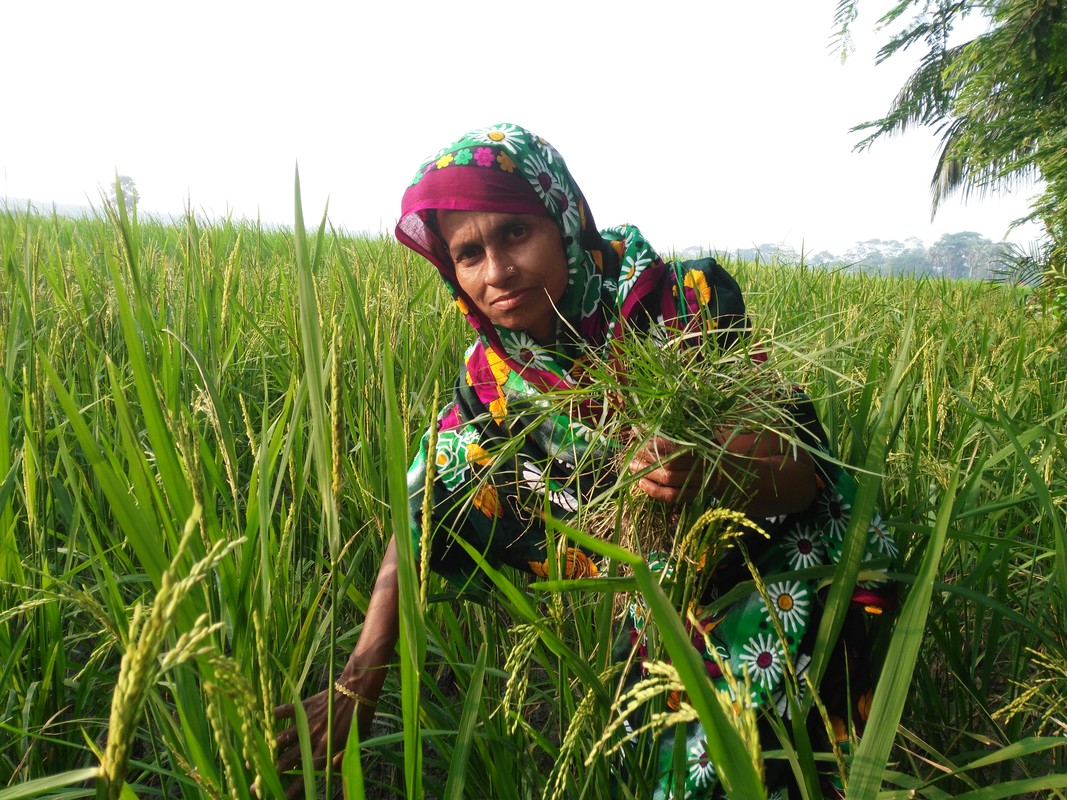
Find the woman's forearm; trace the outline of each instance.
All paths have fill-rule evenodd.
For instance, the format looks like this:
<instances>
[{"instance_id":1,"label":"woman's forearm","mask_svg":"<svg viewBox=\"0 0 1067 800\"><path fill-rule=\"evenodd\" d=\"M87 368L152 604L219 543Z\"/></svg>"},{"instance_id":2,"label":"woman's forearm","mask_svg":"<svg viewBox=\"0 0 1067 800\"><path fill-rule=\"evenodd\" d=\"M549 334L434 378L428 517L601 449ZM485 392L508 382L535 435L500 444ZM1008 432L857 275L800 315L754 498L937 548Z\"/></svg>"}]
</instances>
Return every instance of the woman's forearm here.
<instances>
[{"instance_id":1,"label":"woman's forearm","mask_svg":"<svg viewBox=\"0 0 1067 800\"><path fill-rule=\"evenodd\" d=\"M373 699L378 697L385 679L388 665L392 659L399 633L399 611L396 542L390 538L369 602L362 630L356 645L340 677L341 682L356 691Z\"/></svg>"}]
</instances>

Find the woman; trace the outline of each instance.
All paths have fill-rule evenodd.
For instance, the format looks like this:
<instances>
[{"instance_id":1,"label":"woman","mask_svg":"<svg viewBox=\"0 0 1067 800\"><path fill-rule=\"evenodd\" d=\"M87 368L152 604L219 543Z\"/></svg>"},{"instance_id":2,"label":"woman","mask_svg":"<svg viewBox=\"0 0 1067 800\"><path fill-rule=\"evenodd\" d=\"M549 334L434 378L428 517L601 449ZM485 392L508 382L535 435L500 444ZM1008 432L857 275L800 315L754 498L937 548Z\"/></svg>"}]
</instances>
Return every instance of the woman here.
<instances>
[{"instance_id":1,"label":"woman","mask_svg":"<svg viewBox=\"0 0 1067 800\"><path fill-rule=\"evenodd\" d=\"M458 584L477 580L478 567L458 538L470 544L493 566L504 564L541 576L548 574L544 512L558 518L573 517L610 468L591 441L594 433L582 413L545 412L538 398L579 385L591 359L601 359L626 335L658 335L710 321L722 345L729 346L746 317L738 284L711 259L685 264L665 263L632 225L597 232L590 209L559 155L546 141L515 125L501 124L471 132L422 165L405 193L396 238L434 264L475 333L451 401L426 436L410 470L412 534L418 548L423 542L422 495L432 437L434 467L432 536L427 542L431 568ZM701 491L744 481L746 514L776 522L767 526L774 539L759 557L762 568L778 571L834 561L839 553L842 514L848 510L834 470L776 433L730 434L727 458L710 475L695 457L674 454L671 442L654 438L637 451L629 465L642 492L666 504L687 503ZM354 713L361 730L367 730L397 638L397 550L390 541L373 593L361 637L332 692L335 714L333 753L341 751ZM753 654L751 645L784 648L755 633L767 611L761 597L739 603L715 623L732 632L725 646L753 681L756 702L771 702L781 694L781 673L761 669L763 655L778 661L782 652ZM814 588L769 586L778 595L790 633L789 653L795 660L809 623ZM328 689L305 702L317 758L325 755ZM808 404L799 403L796 434L814 452L826 445ZM280 768L289 769L300 761L295 728L279 734ZM564 560L569 575L595 574L598 568L582 551L571 549ZM713 787L714 770L697 770L689 788ZM292 707L282 706L277 716L292 717ZM709 676L719 669L708 653ZM699 746L700 730L690 732Z\"/></svg>"}]
</instances>

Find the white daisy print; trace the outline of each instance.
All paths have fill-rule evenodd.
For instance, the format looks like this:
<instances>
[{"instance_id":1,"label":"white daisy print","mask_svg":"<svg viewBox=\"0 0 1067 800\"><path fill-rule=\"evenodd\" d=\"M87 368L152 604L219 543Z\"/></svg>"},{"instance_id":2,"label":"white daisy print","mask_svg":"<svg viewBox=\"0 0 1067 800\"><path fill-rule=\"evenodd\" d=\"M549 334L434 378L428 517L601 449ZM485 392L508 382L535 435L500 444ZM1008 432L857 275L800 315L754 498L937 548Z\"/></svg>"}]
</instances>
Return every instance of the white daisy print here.
<instances>
[{"instance_id":1,"label":"white daisy print","mask_svg":"<svg viewBox=\"0 0 1067 800\"><path fill-rule=\"evenodd\" d=\"M844 534L847 529L851 515L851 505L845 502L843 497L837 493L826 493L820 500L819 509L826 518L826 528L833 536L839 540L843 539Z\"/></svg>"},{"instance_id":2,"label":"white daisy print","mask_svg":"<svg viewBox=\"0 0 1067 800\"><path fill-rule=\"evenodd\" d=\"M619 293L620 297L625 297L641 273L648 265L652 263L652 259L646 254L627 255L624 260L621 269L619 280Z\"/></svg>"},{"instance_id":3,"label":"white daisy print","mask_svg":"<svg viewBox=\"0 0 1067 800\"><path fill-rule=\"evenodd\" d=\"M522 476L529 488L542 496L547 496L552 504L568 512L572 513L578 511L578 504L577 499L572 492L563 488L556 488L551 480L545 477L543 473L533 462L523 461Z\"/></svg>"},{"instance_id":4,"label":"white daisy print","mask_svg":"<svg viewBox=\"0 0 1067 800\"><path fill-rule=\"evenodd\" d=\"M558 158L558 154L550 144L540 136L535 136L534 144L549 164L553 164Z\"/></svg>"},{"instance_id":5,"label":"white daisy print","mask_svg":"<svg viewBox=\"0 0 1067 800\"><path fill-rule=\"evenodd\" d=\"M531 154L524 159L523 170L527 178L550 212L554 213L563 205L567 205L568 201L558 176L551 171L547 163L539 155Z\"/></svg>"},{"instance_id":6,"label":"white daisy print","mask_svg":"<svg viewBox=\"0 0 1067 800\"><path fill-rule=\"evenodd\" d=\"M781 620L783 629L786 633L797 633L801 631L809 615L810 598L808 590L804 588L800 581L786 581L768 585L767 590L775 611Z\"/></svg>"},{"instance_id":7,"label":"white daisy print","mask_svg":"<svg viewBox=\"0 0 1067 800\"><path fill-rule=\"evenodd\" d=\"M702 739L698 739L690 747L688 751L689 757L689 778L693 783L694 788L703 788L710 787L716 778L716 771L706 748L706 742Z\"/></svg>"},{"instance_id":8,"label":"white daisy print","mask_svg":"<svg viewBox=\"0 0 1067 800\"><path fill-rule=\"evenodd\" d=\"M486 144L502 146L514 155L517 151L517 147L524 143L521 129L512 124L501 124L474 132L471 136L472 139Z\"/></svg>"},{"instance_id":9,"label":"white daisy print","mask_svg":"<svg viewBox=\"0 0 1067 800\"><path fill-rule=\"evenodd\" d=\"M644 625L648 615L648 608L643 598L638 596L629 604L628 611L632 620L634 629L641 634L641 639L642 643L647 643L647 635L644 631Z\"/></svg>"},{"instance_id":10,"label":"white daisy print","mask_svg":"<svg viewBox=\"0 0 1067 800\"><path fill-rule=\"evenodd\" d=\"M758 634L743 646L740 659L746 672L752 680L767 689L776 686L782 677L782 660L780 644L774 634Z\"/></svg>"},{"instance_id":11,"label":"white daisy print","mask_svg":"<svg viewBox=\"0 0 1067 800\"><path fill-rule=\"evenodd\" d=\"M793 570L815 566L823 563L826 555L825 546L810 527L804 526L786 536L785 543L787 558Z\"/></svg>"},{"instance_id":12,"label":"white daisy print","mask_svg":"<svg viewBox=\"0 0 1067 800\"><path fill-rule=\"evenodd\" d=\"M564 184L560 184L558 200L562 222L562 229L565 236L570 236L577 240L579 234L581 230L581 217L574 190Z\"/></svg>"},{"instance_id":13,"label":"white daisy print","mask_svg":"<svg viewBox=\"0 0 1067 800\"><path fill-rule=\"evenodd\" d=\"M760 690L756 688L747 693L746 706L748 708L754 709L759 707L761 703ZM726 690L731 702L737 704L740 702L737 694L732 687L727 686Z\"/></svg>"},{"instance_id":14,"label":"white daisy print","mask_svg":"<svg viewBox=\"0 0 1067 800\"><path fill-rule=\"evenodd\" d=\"M894 558L897 556L898 550L894 540L887 527L881 517L876 513L873 518L869 529L868 548L868 555L872 549L876 549L879 555Z\"/></svg>"},{"instance_id":15,"label":"white daisy print","mask_svg":"<svg viewBox=\"0 0 1067 800\"><path fill-rule=\"evenodd\" d=\"M501 340L507 352L513 359L521 364L543 370L548 369L551 357L546 349L524 331L507 331L501 336Z\"/></svg>"},{"instance_id":16,"label":"white daisy print","mask_svg":"<svg viewBox=\"0 0 1067 800\"><path fill-rule=\"evenodd\" d=\"M802 702L807 690L807 684L803 679L811 660L807 654L801 653L796 656L794 665L798 681L798 693L797 700ZM774 694L777 712L780 717L788 720L791 716L784 682Z\"/></svg>"}]
</instances>

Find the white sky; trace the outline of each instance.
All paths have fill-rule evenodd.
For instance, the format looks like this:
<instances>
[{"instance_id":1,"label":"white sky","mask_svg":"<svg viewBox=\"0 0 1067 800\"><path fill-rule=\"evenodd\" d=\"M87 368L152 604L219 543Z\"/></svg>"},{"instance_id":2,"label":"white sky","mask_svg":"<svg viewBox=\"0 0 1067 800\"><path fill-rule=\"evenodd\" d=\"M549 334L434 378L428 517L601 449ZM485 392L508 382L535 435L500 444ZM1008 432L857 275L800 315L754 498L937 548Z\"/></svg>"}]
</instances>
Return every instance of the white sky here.
<instances>
[{"instance_id":1,"label":"white sky","mask_svg":"<svg viewBox=\"0 0 1067 800\"><path fill-rule=\"evenodd\" d=\"M948 201L931 225L928 186L937 149L933 135L919 129L856 154L850 127L883 114L912 66L902 61L874 67L876 15L888 4L870 0L855 27L857 50L844 66L829 46L836 0L652 0L543 0L517 3L414 0L279 3L214 0L163 2L0 0L0 69L5 87L0 129L0 197L98 205L99 189L119 172L135 178L144 213L180 213L189 201L200 214L243 216L292 225L294 166L299 162L305 213L316 224L328 199L332 224L353 231L392 232L404 187L422 159L471 128L504 121L526 125L562 152L601 226L632 221L662 250L698 245L729 249L771 242L842 252L855 240L920 238L929 246L943 233L970 229L999 241L1036 189L1010 197ZM1008 237L1022 242L1035 234L1033 225Z\"/></svg>"}]
</instances>

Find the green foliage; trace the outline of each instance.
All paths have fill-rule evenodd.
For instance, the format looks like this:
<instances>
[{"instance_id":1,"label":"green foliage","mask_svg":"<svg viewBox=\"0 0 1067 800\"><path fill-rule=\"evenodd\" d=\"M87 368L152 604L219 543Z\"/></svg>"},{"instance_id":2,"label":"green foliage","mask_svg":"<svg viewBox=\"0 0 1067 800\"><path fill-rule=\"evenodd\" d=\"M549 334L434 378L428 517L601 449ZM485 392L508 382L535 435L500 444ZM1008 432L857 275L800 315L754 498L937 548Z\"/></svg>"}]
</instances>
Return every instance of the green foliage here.
<instances>
[{"instance_id":1,"label":"green foliage","mask_svg":"<svg viewBox=\"0 0 1067 800\"><path fill-rule=\"evenodd\" d=\"M248 797L257 778L261 796L280 797L284 779L273 770L271 706L322 689L354 643L388 535L407 520L401 473L435 406L434 384L449 385L469 334L432 271L394 243L333 235L321 224L311 236L235 223L166 225L118 207L112 219L67 220L0 211L0 798L90 796L110 735L122 734L124 796ZM857 797L887 786L900 795L995 797L1062 786L1067 543L1062 523L1067 496L1067 370L1054 318L1021 313L1018 287L962 281L893 279L778 265L734 264L758 329L767 333L772 365L808 388L845 461L866 468L868 492L894 524L904 555L898 580L917 589L882 649L909 656L878 695L878 733L849 757L861 777ZM609 797L621 762L594 747L611 724L620 676L611 656L616 592L642 591L669 618L655 582L635 562L632 576L532 582L511 572L492 573L498 589L487 600L461 602L434 576L426 594L404 591L407 633L382 697L378 724L333 782L364 787L367 797L398 797L420 787L428 797ZM671 622L663 640L738 786L753 788L753 763L731 721L686 664L688 650ZM175 581L186 588L147 648L136 608L165 609ZM614 796L648 796L637 749L625 751L632 777ZM762 760L789 759L801 770L833 763L827 753L798 754L783 748ZM151 652L161 658L134 687L121 666ZM109 729L115 692L132 698L121 731ZM586 541L626 562L608 541Z\"/></svg>"},{"instance_id":2,"label":"green foliage","mask_svg":"<svg viewBox=\"0 0 1067 800\"><path fill-rule=\"evenodd\" d=\"M1028 248L1013 246L1002 259L997 274L1001 279L1032 288L1032 292L1027 299L1028 307L1036 313L1046 314L1060 321L1061 327L1067 330L1067 258L1057 256L1057 250L1050 244L1035 243Z\"/></svg>"},{"instance_id":3,"label":"green foliage","mask_svg":"<svg viewBox=\"0 0 1067 800\"><path fill-rule=\"evenodd\" d=\"M941 149L931 183L934 212L944 198L955 191L981 193L1000 187L1028 186L1035 178L1045 183L1027 218L1040 220L1058 249L1067 245L1067 5L1060 0L900 0L880 19L880 26L898 28L879 53L880 62L916 45L925 49L919 66L901 88L886 117L858 126L870 134L859 146L866 147L881 136L901 133L913 126L933 127L941 134ZM847 49L848 28L854 23L860 0L840 0L834 22ZM959 44L952 35L965 17L979 14L989 24L986 32Z\"/></svg>"}]
</instances>

